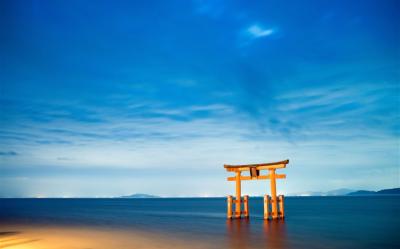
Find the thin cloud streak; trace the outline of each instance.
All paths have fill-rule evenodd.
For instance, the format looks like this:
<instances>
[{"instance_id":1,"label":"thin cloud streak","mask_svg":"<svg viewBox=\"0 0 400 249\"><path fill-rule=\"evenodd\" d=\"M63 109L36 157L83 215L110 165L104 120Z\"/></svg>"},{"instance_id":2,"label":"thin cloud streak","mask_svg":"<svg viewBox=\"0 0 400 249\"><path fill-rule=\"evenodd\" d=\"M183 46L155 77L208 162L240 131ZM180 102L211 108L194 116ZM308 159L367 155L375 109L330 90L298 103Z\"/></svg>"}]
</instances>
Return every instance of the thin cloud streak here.
<instances>
[{"instance_id":1,"label":"thin cloud streak","mask_svg":"<svg viewBox=\"0 0 400 249\"><path fill-rule=\"evenodd\" d=\"M259 38L268 36L272 35L275 31L272 29L265 29L261 27L258 25L251 25L247 30L248 33L254 38Z\"/></svg>"}]
</instances>

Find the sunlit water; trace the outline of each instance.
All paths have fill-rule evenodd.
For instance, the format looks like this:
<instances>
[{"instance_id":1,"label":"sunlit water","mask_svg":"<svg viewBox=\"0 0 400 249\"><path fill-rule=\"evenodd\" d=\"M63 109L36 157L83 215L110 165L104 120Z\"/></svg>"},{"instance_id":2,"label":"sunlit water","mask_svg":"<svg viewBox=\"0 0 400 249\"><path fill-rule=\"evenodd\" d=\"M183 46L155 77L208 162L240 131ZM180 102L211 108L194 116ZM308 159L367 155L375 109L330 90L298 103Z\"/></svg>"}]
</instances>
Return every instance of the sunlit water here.
<instances>
[{"instance_id":1,"label":"sunlit water","mask_svg":"<svg viewBox=\"0 0 400 249\"><path fill-rule=\"evenodd\" d=\"M31 226L51 225L64 226L81 226L97 228L132 230L138 230L156 233L196 241L206 241L222 248L400 248L400 196L371 196L367 197L286 197L285 202L286 220L272 221L263 221L263 202L261 198L250 198L250 219L234 220L226 220L226 200L222 198L172 198L150 199L0 199L0 225L7 228L7 224L23 224Z\"/></svg>"}]
</instances>

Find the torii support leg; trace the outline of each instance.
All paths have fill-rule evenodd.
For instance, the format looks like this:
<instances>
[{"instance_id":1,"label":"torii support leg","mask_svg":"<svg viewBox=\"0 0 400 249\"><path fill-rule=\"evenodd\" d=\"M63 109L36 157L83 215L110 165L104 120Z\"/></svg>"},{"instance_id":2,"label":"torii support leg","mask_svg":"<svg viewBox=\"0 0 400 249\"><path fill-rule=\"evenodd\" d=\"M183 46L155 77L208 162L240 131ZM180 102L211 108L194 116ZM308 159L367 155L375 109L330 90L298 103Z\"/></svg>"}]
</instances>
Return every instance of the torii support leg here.
<instances>
[{"instance_id":1,"label":"torii support leg","mask_svg":"<svg viewBox=\"0 0 400 249\"><path fill-rule=\"evenodd\" d=\"M284 217L284 197L283 195L279 195L278 200L279 198L279 218L283 219Z\"/></svg>"},{"instance_id":2,"label":"torii support leg","mask_svg":"<svg viewBox=\"0 0 400 249\"><path fill-rule=\"evenodd\" d=\"M227 198L227 218L230 219L232 218L232 205L233 199L231 195L230 194Z\"/></svg>"},{"instance_id":3,"label":"torii support leg","mask_svg":"<svg viewBox=\"0 0 400 249\"><path fill-rule=\"evenodd\" d=\"M277 197L276 192L276 182L275 169L270 169L269 172L270 178L271 196L272 215L272 219L277 219L278 217Z\"/></svg>"},{"instance_id":4,"label":"torii support leg","mask_svg":"<svg viewBox=\"0 0 400 249\"><path fill-rule=\"evenodd\" d=\"M242 172L238 171L236 173L236 192L235 209L235 216L236 218L240 218L241 216L241 181L240 176L241 178L241 173Z\"/></svg>"},{"instance_id":5,"label":"torii support leg","mask_svg":"<svg viewBox=\"0 0 400 249\"><path fill-rule=\"evenodd\" d=\"M243 202L244 204L244 216L245 218L249 218L249 207L248 203L249 201L249 197L250 196L246 195L245 194Z\"/></svg>"},{"instance_id":6,"label":"torii support leg","mask_svg":"<svg viewBox=\"0 0 400 249\"><path fill-rule=\"evenodd\" d=\"M269 195L264 195L264 219L268 220L269 218L270 213L269 211L269 207L270 199Z\"/></svg>"}]
</instances>

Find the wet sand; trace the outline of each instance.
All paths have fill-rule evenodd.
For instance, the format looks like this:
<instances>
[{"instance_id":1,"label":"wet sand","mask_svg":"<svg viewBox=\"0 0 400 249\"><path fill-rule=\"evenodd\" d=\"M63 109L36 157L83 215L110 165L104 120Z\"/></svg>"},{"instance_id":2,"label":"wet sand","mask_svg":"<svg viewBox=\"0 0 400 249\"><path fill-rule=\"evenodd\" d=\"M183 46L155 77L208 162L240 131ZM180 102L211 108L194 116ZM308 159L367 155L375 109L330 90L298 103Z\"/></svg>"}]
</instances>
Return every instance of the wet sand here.
<instances>
[{"instance_id":1,"label":"wet sand","mask_svg":"<svg viewBox=\"0 0 400 249\"><path fill-rule=\"evenodd\" d=\"M181 238L176 238L164 235L134 230L107 229L86 227L56 226L48 226L42 227L38 226L12 225L5 226L1 224L0 229L0 248L11 249L85 249L94 248L98 249L121 248L133 248L137 249L144 248L172 248L218 248L217 245L208 244L202 241L185 240Z\"/></svg>"}]
</instances>

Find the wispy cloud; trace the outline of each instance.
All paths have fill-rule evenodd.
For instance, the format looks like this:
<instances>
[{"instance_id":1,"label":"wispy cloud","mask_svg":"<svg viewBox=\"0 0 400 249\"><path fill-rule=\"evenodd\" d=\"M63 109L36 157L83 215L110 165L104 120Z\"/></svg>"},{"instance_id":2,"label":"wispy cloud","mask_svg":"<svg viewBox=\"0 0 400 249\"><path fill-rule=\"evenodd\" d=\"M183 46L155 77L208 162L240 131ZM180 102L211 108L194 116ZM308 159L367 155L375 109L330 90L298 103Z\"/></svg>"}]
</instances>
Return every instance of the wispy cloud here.
<instances>
[{"instance_id":1,"label":"wispy cloud","mask_svg":"<svg viewBox=\"0 0 400 249\"><path fill-rule=\"evenodd\" d=\"M18 154L17 152L13 151L0 151L0 156L17 156Z\"/></svg>"},{"instance_id":2,"label":"wispy cloud","mask_svg":"<svg viewBox=\"0 0 400 249\"><path fill-rule=\"evenodd\" d=\"M255 38L259 38L269 36L273 34L275 32L274 29L266 29L258 25L253 25L247 28L247 32L251 37Z\"/></svg>"},{"instance_id":3,"label":"wispy cloud","mask_svg":"<svg viewBox=\"0 0 400 249\"><path fill-rule=\"evenodd\" d=\"M393 108L393 105L400 105L400 102L397 96L398 87L392 84L376 84L368 83L359 85L338 84L308 88L304 88L284 93L275 97L275 110L282 114L277 126L292 124L290 127L297 136L304 136L308 138L318 139L320 137L335 139L346 139L367 138L379 140L382 139L392 139L394 134L398 133L397 128L394 124L400 120L400 113Z\"/></svg>"},{"instance_id":4,"label":"wispy cloud","mask_svg":"<svg viewBox=\"0 0 400 249\"><path fill-rule=\"evenodd\" d=\"M275 34L277 29L273 28L266 28L263 26L259 24L254 24L249 26L248 26L240 31L238 35L238 46L241 47L245 47L250 45L254 43L255 41L263 39L271 36Z\"/></svg>"}]
</instances>

